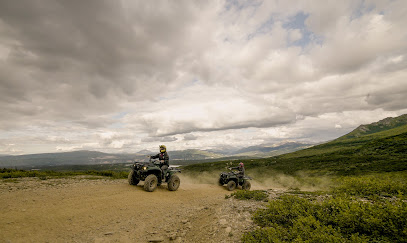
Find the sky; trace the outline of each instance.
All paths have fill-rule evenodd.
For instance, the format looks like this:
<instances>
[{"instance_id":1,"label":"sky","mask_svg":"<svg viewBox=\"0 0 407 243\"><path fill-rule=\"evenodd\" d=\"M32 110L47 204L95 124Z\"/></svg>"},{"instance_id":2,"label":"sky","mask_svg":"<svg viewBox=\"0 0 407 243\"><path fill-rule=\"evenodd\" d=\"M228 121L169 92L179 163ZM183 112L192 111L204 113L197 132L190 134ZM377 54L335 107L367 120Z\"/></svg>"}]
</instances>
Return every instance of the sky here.
<instances>
[{"instance_id":1,"label":"sky","mask_svg":"<svg viewBox=\"0 0 407 243\"><path fill-rule=\"evenodd\" d=\"M158 152L159 144L165 144L168 150L237 148L267 144L277 144L289 141L316 143L332 140L351 131L361 124L367 124L407 113L407 2L403 0L297 1L247 1L229 0L225 1L159 0L155 1L127 0L112 1L108 0L1 0L0 5L0 153L10 155L88 150L115 153L133 153L145 149Z\"/></svg>"}]
</instances>

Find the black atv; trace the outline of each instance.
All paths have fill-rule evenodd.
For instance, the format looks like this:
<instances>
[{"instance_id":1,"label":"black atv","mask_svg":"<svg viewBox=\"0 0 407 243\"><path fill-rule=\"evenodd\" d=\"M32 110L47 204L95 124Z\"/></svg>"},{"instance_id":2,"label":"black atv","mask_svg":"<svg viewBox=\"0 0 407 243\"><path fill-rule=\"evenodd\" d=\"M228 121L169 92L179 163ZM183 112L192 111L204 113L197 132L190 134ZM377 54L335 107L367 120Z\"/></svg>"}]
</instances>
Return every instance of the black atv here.
<instances>
[{"instance_id":1,"label":"black atv","mask_svg":"<svg viewBox=\"0 0 407 243\"><path fill-rule=\"evenodd\" d=\"M240 173L233 171L231 167L227 168L231 171L227 172L222 172L219 179L218 183L221 187L225 184L228 186L226 186L229 191L233 191L237 186L242 186L240 187L244 190L250 190L252 184L248 181L253 179L252 178L248 176L244 175L243 177L238 175Z\"/></svg>"},{"instance_id":2,"label":"black atv","mask_svg":"<svg viewBox=\"0 0 407 243\"><path fill-rule=\"evenodd\" d=\"M160 162L156 160L151 159L147 162L136 162L132 165L132 169L128 176L128 181L130 185L137 185L140 181L144 181L144 190L151 192L155 190L158 185L159 187L162 183L166 182L170 191L175 191L179 188L180 184L180 180L176 173L181 172L180 170L173 167L169 167L165 175L160 168Z\"/></svg>"}]
</instances>

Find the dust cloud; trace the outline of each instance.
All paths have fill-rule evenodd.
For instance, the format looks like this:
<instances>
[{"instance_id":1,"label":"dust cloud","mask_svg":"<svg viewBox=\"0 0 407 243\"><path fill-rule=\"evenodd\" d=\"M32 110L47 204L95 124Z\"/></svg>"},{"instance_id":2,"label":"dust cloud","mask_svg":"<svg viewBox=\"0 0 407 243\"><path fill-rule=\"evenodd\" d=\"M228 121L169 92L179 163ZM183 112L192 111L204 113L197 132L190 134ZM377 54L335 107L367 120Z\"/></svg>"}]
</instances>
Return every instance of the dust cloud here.
<instances>
[{"instance_id":1,"label":"dust cloud","mask_svg":"<svg viewBox=\"0 0 407 243\"><path fill-rule=\"evenodd\" d=\"M182 183L189 184L208 184L217 185L219 177L220 172L198 172L200 173L194 172L196 173L184 173L178 174Z\"/></svg>"},{"instance_id":2,"label":"dust cloud","mask_svg":"<svg viewBox=\"0 0 407 243\"><path fill-rule=\"evenodd\" d=\"M332 179L327 176L311 176L304 172L300 172L293 175L289 175L277 172L268 171L266 172L255 169L251 170L246 170L246 175L252 178L250 181L251 185L251 190L267 190L271 189L276 190L291 190L310 191L327 190L332 184ZM218 185L218 182L220 171L215 171L213 172L204 172L182 173L178 174L182 184L201 184Z\"/></svg>"}]
</instances>

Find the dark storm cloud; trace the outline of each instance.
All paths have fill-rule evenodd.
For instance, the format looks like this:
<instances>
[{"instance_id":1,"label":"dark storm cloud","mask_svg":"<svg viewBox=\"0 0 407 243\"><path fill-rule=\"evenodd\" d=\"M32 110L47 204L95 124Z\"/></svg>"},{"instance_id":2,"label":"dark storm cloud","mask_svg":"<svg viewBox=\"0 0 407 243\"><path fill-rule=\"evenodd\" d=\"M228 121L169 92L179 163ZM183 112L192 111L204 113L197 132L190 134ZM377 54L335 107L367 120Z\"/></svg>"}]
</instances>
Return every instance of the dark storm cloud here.
<instances>
[{"instance_id":1,"label":"dark storm cloud","mask_svg":"<svg viewBox=\"0 0 407 243\"><path fill-rule=\"evenodd\" d=\"M172 136L179 134L186 134L183 139L188 139L193 138L187 134L193 132L208 132L228 130L237 130L251 127L256 128L264 128L293 123L296 119L295 114L291 113L288 111L276 111L262 114L254 117L250 112L233 112L232 110L231 115L214 112L214 113L207 116L215 115L215 117L208 117L208 123L204 124L200 123L199 121L195 122L180 119L176 121L163 120L156 122L151 122L147 120L143 122L146 131L149 131L149 135L153 137ZM240 115L233 117L233 113Z\"/></svg>"},{"instance_id":2,"label":"dark storm cloud","mask_svg":"<svg viewBox=\"0 0 407 243\"><path fill-rule=\"evenodd\" d=\"M0 60L0 98L2 111L7 110L10 103L18 107L21 100L29 102L8 112L18 115L27 115L23 109L42 116L80 119L82 115L96 115L118 109L119 100L139 100L147 97L145 90L152 90L159 86L163 88L176 76L175 63L179 54L184 47L184 43L178 40L188 35L188 24L194 16L194 6L185 2L164 5L156 8L152 3L130 1L126 4L114 1L50 1L46 0L36 1L1 1L0 6L0 46L8 52L5 60ZM47 114L37 111L40 106L47 107Z\"/></svg>"},{"instance_id":3,"label":"dark storm cloud","mask_svg":"<svg viewBox=\"0 0 407 243\"><path fill-rule=\"evenodd\" d=\"M395 87L385 88L379 91L369 94L365 97L366 102L373 107L378 107L386 109L384 110L394 111L402 109L405 109L406 105L406 101L405 100L407 96L407 86L401 86L399 87Z\"/></svg>"}]
</instances>

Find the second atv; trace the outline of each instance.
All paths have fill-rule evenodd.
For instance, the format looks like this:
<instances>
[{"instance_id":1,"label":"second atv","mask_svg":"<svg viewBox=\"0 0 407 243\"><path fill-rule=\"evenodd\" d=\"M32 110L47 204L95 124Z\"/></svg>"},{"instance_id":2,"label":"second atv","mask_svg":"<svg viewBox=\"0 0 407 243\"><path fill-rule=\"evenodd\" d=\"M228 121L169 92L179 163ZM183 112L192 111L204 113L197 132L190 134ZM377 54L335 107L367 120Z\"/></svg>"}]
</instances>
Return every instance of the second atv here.
<instances>
[{"instance_id":1,"label":"second atv","mask_svg":"<svg viewBox=\"0 0 407 243\"><path fill-rule=\"evenodd\" d=\"M144 190L149 192L153 192L158 186L165 182L168 186L168 190L175 191L179 188L180 184L180 178L175 174L182 171L173 167L169 167L165 175L160 168L160 163L156 160L151 159L147 162L134 162L132 166L132 170L130 172L128 176L128 181L130 185L137 185L140 181L144 181Z\"/></svg>"},{"instance_id":2,"label":"second atv","mask_svg":"<svg viewBox=\"0 0 407 243\"><path fill-rule=\"evenodd\" d=\"M251 184L249 180L252 180L252 178L248 176L244 175L245 176L240 176L238 172L233 171L229 166L229 172L222 172L218 181L218 185L222 186L226 183L226 186L229 191L233 191L237 186L242 186L240 187L244 190L250 190L251 186Z\"/></svg>"}]
</instances>

